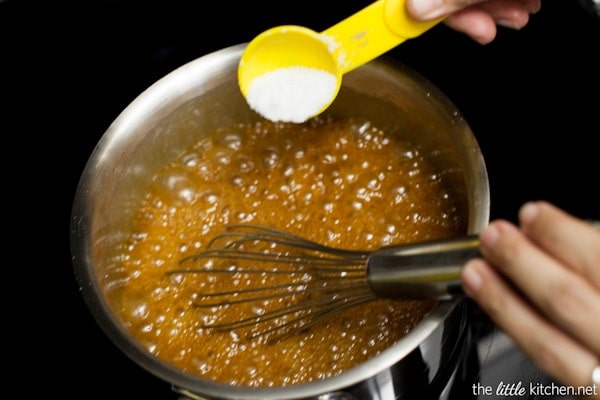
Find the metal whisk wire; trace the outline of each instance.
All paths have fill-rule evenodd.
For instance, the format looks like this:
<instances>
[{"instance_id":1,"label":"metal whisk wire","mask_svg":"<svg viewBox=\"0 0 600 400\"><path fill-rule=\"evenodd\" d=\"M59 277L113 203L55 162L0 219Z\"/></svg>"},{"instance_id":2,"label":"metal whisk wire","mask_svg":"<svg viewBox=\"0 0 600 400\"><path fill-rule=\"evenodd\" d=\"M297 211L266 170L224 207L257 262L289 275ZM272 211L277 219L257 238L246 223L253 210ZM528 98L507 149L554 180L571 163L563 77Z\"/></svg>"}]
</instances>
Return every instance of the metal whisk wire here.
<instances>
[{"instance_id":1,"label":"metal whisk wire","mask_svg":"<svg viewBox=\"0 0 600 400\"><path fill-rule=\"evenodd\" d=\"M194 306L202 309L272 301L280 302L281 306L232 321L218 321L201 327L220 331L251 328L247 338L276 334L275 338L305 329L334 314L376 298L366 282L365 264L370 252L349 250L328 247L295 235L269 227L245 224L228 226L226 231L212 239L204 251L191 255L181 260L182 269L173 270L168 274L221 274L236 276L243 274L272 277L278 275L286 278L286 283L210 293L198 293Z\"/></svg>"}]
</instances>

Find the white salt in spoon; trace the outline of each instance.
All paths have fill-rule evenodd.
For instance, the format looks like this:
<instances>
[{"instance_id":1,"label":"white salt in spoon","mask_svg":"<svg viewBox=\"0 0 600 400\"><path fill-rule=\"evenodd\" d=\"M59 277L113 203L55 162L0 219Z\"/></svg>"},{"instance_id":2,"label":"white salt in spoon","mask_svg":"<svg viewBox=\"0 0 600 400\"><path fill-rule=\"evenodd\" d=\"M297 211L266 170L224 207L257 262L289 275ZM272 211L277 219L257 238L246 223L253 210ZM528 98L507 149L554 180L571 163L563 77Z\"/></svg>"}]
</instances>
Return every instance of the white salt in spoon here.
<instances>
[{"instance_id":1,"label":"white salt in spoon","mask_svg":"<svg viewBox=\"0 0 600 400\"><path fill-rule=\"evenodd\" d=\"M320 33L301 26L285 25L272 28L260 34L249 43L241 57L238 70L239 86L250 107L265 118L275 121L300 123L323 112L334 100L339 92L344 74L372 60L405 41L420 35L440 22L443 18L424 22L412 20L407 14L405 0L379 0Z\"/></svg>"}]
</instances>

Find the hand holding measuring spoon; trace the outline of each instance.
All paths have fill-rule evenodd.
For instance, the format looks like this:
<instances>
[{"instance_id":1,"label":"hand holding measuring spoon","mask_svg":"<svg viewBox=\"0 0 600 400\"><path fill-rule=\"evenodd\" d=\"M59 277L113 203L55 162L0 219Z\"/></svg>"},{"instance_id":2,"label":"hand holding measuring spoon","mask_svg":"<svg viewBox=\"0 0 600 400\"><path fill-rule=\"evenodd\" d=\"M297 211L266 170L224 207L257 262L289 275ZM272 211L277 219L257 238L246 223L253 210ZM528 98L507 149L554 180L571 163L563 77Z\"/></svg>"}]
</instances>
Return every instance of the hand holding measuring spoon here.
<instances>
[{"instance_id":1,"label":"hand holding measuring spoon","mask_svg":"<svg viewBox=\"0 0 600 400\"><path fill-rule=\"evenodd\" d=\"M538 12L541 7L541 0L406 0L406 6L409 15L417 20L428 20L448 16L443 22L452 29L466 34L474 40L481 44L487 44L494 40L497 32L497 25L512 29L520 29L527 25L530 15Z\"/></svg>"},{"instance_id":2,"label":"hand holding measuring spoon","mask_svg":"<svg viewBox=\"0 0 600 400\"><path fill-rule=\"evenodd\" d=\"M517 28L527 23L529 13L537 12L541 0L379 0L320 33L301 26L285 25L272 28L260 34L249 43L241 58L238 70L238 79L241 91L251 108L266 118L275 121L300 123L321 113L331 104L338 94L344 74L372 60L405 41L418 36L444 20L448 26L469 35L479 42L492 41L496 33L495 23Z\"/></svg>"}]
</instances>

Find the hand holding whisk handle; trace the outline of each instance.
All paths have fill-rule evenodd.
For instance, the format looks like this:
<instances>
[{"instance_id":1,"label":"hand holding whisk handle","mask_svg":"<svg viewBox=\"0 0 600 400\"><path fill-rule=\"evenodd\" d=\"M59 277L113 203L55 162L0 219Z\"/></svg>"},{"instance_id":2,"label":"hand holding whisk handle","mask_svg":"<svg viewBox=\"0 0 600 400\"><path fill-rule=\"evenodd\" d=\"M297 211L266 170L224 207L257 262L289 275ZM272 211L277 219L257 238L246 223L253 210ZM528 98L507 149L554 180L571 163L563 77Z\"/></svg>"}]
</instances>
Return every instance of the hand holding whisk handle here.
<instances>
[{"instance_id":1,"label":"hand holding whisk handle","mask_svg":"<svg viewBox=\"0 0 600 400\"><path fill-rule=\"evenodd\" d=\"M276 331L288 334L308 327L342 310L379 298L420 298L444 300L460 295L460 271L467 260L479 255L477 236L470 236L405 245L385 247L375 251L360 251L332 248L270 227L242 224L229 226L227 231L212 240L206 250L181 260L181 268L168 274L194 274L206 283L195 295L193 306L204 309L229 309L227 313L209 320L203 327L219 330L233 330L243 328L252 328L251 338ZM245 311L232 312L233 305Z\"/></svg>"}]
</instances>

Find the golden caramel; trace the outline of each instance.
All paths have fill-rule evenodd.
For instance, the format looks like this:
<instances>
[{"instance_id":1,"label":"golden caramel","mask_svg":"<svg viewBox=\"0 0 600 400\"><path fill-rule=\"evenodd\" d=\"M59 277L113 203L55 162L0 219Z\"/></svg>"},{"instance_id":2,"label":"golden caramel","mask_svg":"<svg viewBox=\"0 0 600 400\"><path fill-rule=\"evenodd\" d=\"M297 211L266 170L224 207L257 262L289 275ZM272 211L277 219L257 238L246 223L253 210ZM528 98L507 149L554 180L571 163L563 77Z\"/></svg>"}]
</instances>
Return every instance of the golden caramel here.
<instances>
[{"instance_id":1,"label":"golden caramel","mask_svg":"<svg viewBox=\"0 0 600 400\"><path fill-rule=\"evenodd\" d=\"M328 119L320 117L303 124L291 124L262 122L223 129L205 137L157 174L143 199L135 217L133 234L123 239L121 254L107 273L107 294L118 316L134 337L154 355L188 373L237 386L285 386L335 376L386 349L412 329L436 303L431 301L403 301L377 300L340 313L320 324L272 343L264 338L248 339L238 330L219 332L205 327L222 318L238 319L252 310L230 307L195 308L208 275L168 273L181 268L180 260L205 248L210 239L222 232L227 224L248 223L272 226L330 246L349 249L372 250L382 246L460 235L466 232L466 206L463 198L454 194L440 167L432 164L417 146L387 134L365 121ZM219 280L219 291L245 288L269 283L243 274L232 281Z\"/></svg>"}]
</instances>

